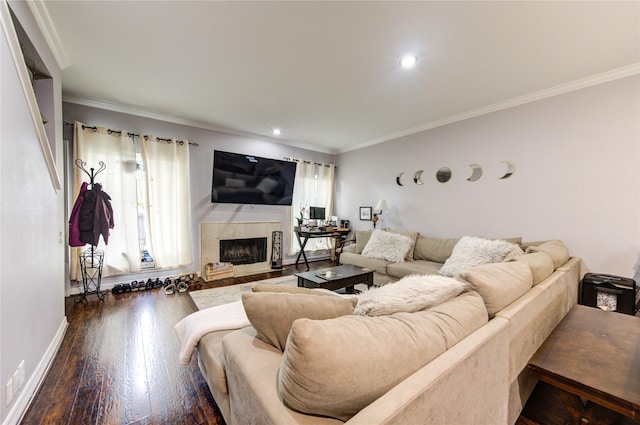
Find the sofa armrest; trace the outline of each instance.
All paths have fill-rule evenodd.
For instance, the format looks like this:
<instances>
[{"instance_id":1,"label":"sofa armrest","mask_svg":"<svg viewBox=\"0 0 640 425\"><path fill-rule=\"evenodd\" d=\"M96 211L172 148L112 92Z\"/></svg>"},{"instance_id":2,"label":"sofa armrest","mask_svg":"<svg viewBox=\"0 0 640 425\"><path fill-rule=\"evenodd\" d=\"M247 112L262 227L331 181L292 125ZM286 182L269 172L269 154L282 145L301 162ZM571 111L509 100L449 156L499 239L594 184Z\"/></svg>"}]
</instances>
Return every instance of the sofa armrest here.
<instances>
[{"instance_id":1,"label":"sofa armrest","mask_svg":"<svg viewBox=\"0 0 640 425\"><path fill-rule=\"evenodd\" d=\"M354 244L356 240L354 239L344 239L346 240L339 239L337 242L336 246L335 255L336 255L335 260L336 265L339 265L340 263L339 259L342 252L351 252L351 247L356 245L354 245Z\"/></svg>"}]
</instances>

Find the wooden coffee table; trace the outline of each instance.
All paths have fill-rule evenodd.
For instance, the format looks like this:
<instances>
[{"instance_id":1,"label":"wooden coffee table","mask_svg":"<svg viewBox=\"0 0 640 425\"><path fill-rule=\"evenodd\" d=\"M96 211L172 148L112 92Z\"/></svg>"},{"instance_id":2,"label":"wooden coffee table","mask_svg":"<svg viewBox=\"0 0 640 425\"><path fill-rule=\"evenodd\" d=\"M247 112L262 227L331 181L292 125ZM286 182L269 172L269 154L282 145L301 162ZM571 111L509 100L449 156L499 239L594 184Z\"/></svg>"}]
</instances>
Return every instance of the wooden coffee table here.
<instances>
[{"instance_id":1,"label":"wooden coffee table","mask_svg":"<svg viewBox=\"0 0 640 425\"><path fill-rule=\"evenodd\" d=\"M354 285L363 283L370 287L373 285L373 269L359 267L352 265L342 265L340 266L294 274L298 277L298 287L317 288L322 288L332 290L346 288L348 293L354 293ZM320 277L327 272L334 272L334 277Z\"/></svg>"},{"instance_id":2,"label":"wooden coffee table","mask_svg":"<svg viewBox=\"0 0 640 425\"><path fill-rule=\"evenodd\" d=\"M555 387L564 406L570 415L574 424L598 424L613 423L621 415L640 421L640 317L604 311L591 307L576 305L558 325L530 360L528 366L541 380ZM585 404L582 399L588 400Z\"/></svg>"}]
</instances>

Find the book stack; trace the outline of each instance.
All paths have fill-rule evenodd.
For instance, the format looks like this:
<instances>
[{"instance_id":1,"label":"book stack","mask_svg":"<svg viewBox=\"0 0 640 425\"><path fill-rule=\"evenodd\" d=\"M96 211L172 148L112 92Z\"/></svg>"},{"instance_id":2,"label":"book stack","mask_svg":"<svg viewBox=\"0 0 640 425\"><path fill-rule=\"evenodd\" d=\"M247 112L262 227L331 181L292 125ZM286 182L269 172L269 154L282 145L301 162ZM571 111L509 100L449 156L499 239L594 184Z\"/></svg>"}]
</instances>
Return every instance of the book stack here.
<instances>
[{"instance_id":1,"label":"book stack","mask_svg":"<svg viewBox=\"0 0 640 425\"><path fill-rule=\"evenodd\" d=\"M207 263L205 269L205 280L210 281L217 280L232 277L234 276L233 269L233 264L228 262L219 262L217 263Z\"/></svg>"}]
</instances>

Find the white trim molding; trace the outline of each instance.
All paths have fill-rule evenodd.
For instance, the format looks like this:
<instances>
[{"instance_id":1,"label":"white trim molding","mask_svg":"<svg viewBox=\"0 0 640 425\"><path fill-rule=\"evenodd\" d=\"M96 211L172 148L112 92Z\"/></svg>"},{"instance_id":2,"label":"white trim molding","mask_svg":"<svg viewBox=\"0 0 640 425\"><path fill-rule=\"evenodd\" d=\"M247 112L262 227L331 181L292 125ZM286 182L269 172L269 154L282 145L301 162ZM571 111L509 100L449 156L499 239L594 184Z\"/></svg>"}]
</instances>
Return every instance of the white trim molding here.
<instances>
[{"instance_id":1,"label":"white trim molding","mask_svg":"<svg viewBox=\"0 0 640 425\"><path fill-rule=\"evenodd\" d=\"M26 384L23 391L19 394L13 406L7 415L2 425L18 425L26 412L30 404L45 378L61 345L68 325L66 317L63 318L53 339L49 345L44 355Z\"/></svg>"},{"instance_id":2,"label":"white trim molding","mask_svg":"<svg viewBox=\"0 0 640 425\"><path fill-rule=\"evenodd\" d=\"M40 30L56 61L60 69L62 70L70 66L71 64L55 27L48 12L45 2L41 0L30 0L26 2Z\"/></svg>"}]
</instances>

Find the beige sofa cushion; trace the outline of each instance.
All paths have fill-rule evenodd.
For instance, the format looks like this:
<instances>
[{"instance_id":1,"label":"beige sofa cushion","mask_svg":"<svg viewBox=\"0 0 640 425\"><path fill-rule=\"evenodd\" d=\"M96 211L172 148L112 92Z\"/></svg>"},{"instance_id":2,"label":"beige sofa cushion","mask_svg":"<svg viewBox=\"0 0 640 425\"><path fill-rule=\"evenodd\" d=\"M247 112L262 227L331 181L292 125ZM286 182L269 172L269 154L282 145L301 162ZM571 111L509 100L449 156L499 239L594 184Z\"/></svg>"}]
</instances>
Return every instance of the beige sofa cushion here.
<instances>
[{"instance_id":1,"label":"beige sofa cushion","mask_svg":"<svg viewBox=\"0 0 640 425\"><path fill-rule=\"evenodd\" d=\"M340 255L340 264L349 264L357 266L364 268L368 268L373 270L378 273L382 274L386 274L387 265L391 264L389 261L385 260L365 257L361 254L357 254L349 252L345 252Z\"/></svg>"},{"instance_id":2,"label":"beige sofa cushion","mask_svg":"<svg viewBox=\"0 0 640 425\"><path fill-rule=\"evenodd\" d=\"M355 251L356 254L361 254L364 248L368 242L370 238L373 231L371 230L356 230L355 233L356 242L355 245L356 246Z\"/></svg>"},{"instance_id":3,"label":"beige sofa cushion","mask_svg":"<svg viewBox=\"0 0 640 425\"><path fill-rule=\"evenodd\" d=\"M386 274L392 277L401 278L413 274L438 275L441 267L442 263L425 260L415 260L411 262L393 263L388 264L386 268Z\"/></svg>"},{"instance_id":4,"label":"beige sofa cushion","mask_svg":"<svg viewBox=\"0 0 640 425\"><path fill-rule=\"evenodd\" d=\"M459 239L442 239L424 236L421 235L417 237L414 253L414 260L426 260L439 263L443 263L450 257L455 246Z\"/></svg>"},{"instance_id":5,"label":"beige sofa cushion","mask_svg":"<svg viewBox=\"0 0 640 425\"><path fill-rule=\"evenodd\" d=\"M434 308L414 313L397 313L393 315L376 317L347 316L326 320L298 319L293 324L281 362L277 380L277 389L284 403L292 409L309 414L333 417L345 421L469 334L487 323L487 313L481 297L474 293L465 293Z\"/></svg>"},{"instance_id":6,"label":"beige sofa cushion","mask_svg":"<svg viewBox=\"0 0 640 425\"><path fill-rule=\"evenodd\" d=\"M284 350L289 332L294 321L299 318L322 319L334 318L345 315L351 315L357 300L344 298L337 296L320 296L304 294L295 294L264 292L242 293L242 300L244 308L251 325L255 328L259 338L279 349Z\"/></svg>"},{"instance_id":7,"label":"beige sofa cushion","mask_svg":"<svg viewBox=\"0 0 640 425\"><path fill-rule=\"evenodd\" d=\"M519 261L525 263L529 266L532 273L534 286L541 282L553 273L554 269L554 265L550 256L543 252L532 252L514 258L510 261Z\"/></svg>"},{"instance_id":8,"label":"beige sofa cushion","mask_svg":"<svg viewBox=\"0 0 640 425\"><path fill-rule=\"evenodd\" d=\"M472 289L478 292L484 301L490 318L492 317L499 311L527 292L532 287L533 281L532 272L527 264L522 262L515 261L511 262L486 264L466 269L459 276L470 283Z\"/></svg>"},{"instance_id":9,"label":"beige sofa cushion","mask_svg":"<svg viewBox=\"0 0 640 425\"><path fill-rule=\"evenodd\" d=\"M552 240L543 243L537 246L529 246L526 251L526 253L537 252L543 252L549 255L552 260L554 265L554 269L556 269L564 264L568 261L569 257L569 252L567 248L564 243L560 240Z\"/></svg>"}]
</instances>

